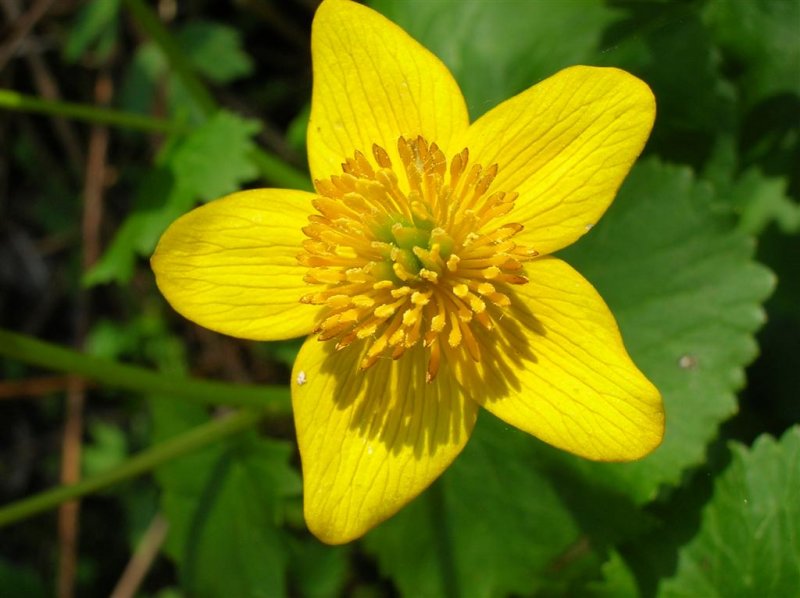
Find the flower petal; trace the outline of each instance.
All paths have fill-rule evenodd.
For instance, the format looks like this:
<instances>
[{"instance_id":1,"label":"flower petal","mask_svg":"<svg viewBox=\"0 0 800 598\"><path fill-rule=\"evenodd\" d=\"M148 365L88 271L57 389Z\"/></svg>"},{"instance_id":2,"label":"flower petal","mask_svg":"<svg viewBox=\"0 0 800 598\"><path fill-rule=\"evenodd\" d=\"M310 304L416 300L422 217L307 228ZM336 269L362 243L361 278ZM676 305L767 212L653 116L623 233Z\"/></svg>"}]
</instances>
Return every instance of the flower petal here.
<instances>
[{"instance_id":1,"label":"flower petal","mask_svg":"<svg viewBox=\"0 0 800 598\"><path fill-rule=\"evenodd\" d=\"M197 208L173 222L161 238L151 261L159 289L174 308L187 318L207 328L236 337L259 340L279 340L308 334L313 328L318 309L298 302L309 289L303 278L308 269L298 264L296 257L305 238L301 230L308 222L313 195L299 191L266 189L236 193Z\"/></svg>"},{"instance_id":2,"label":"flower petal","mask_svg":"<svg viewBox=\"0 0 800 598\"><path fill-rule=\"evenodd\" d=\"M465 397L453 378L442 374L430 383L425 382L426 360L424 349L419 345L409 350L398 360L382 360L363 372L358 367L363 352L352 346L336 352L331 344L311 338L304 343L294 365L292 388L293 408L303 471L305 518L310 530L322 541L333 544L344 543L356 538L395 513L436 479L461 451L469 437L475 423L478 405Z\"/></svg>"},{"instance_id":3,"label":"flower petal","mask_svg":"<svg viewBox=\"0 0 800 598\"><path fill-rule=\"evenodd\" d=\"M489 382L473 397L488 410L508 423L557 447L590 459L605 461L628 461L644 457L661 443L664 427L663 406L659 392L635 366L626 352L614 318L594 288L564 261L548 257L528 263L525 270L531 282L515 288L511 315L499 321L500 325L483 343L494 348L482 357L480 377ZM465 372L467 388L481 388Z\"/></svg>"},{"instance_id":4,"label":"flower petal","mask_svg":"<svg viewBox=\"0 0 800 598\"><path fill-rule=\"evenodd\" d=\"M464 133L468 124L467 108L459 87L443 63L400 28L375 11L349 0L325 0L317 10L312 29L313 89L308 136L309 169L314 179L325 179L341 172L341 163L358 149L370 158L374 142L387 150L394 162L398 138L421 135L451 153L450 142L454 135Z\"/></svg>"},{"instance_id":5,"label":"flower petal","mask_svg":"<svg viewBox=\"0 0 800 598\"><path fill-rule=\"evenodd\" d=\"M544 255L571 244L590 229L606 210L649 136L655 116L655 100L648 86L636 77L618 69L577 66L563 70L520 94L502 103L477 120L469 129L466 143L472 160L485 166L498 163L499 169L492 190L520 193L510 217L526 227L519 238Z\"/></svg>"}]
</instances>

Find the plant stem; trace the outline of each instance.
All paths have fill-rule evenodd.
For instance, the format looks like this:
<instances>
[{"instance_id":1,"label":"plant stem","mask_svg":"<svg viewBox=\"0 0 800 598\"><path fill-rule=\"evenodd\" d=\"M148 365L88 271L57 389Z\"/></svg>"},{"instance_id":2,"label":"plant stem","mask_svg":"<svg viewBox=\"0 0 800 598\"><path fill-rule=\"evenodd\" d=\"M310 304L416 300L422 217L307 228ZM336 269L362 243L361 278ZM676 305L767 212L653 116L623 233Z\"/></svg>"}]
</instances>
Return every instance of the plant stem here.
<instances>
[{"instance_id":1,"label":"plant stem","mask_svg":"<svg viewBox=\"0 0 800 598\"><path fill-rule=\"evenodd\" d=\"M125 128L164 133L179 133L189 131L188 127L181 124L137 114L105 108L100 108L89 105L47 100L36 97L24 95L8 89L0 89L0 108L73 118L93 123L110 125Z\"/></svg>"},{"instance_id":2,"label":"plant stem","mask_svg":"<svg viewBox=\"0 0 800 598\"><path fill-rule=\"evenodd\" d=\"M263 177L270 183L292 189L296 189L308 191L313 191L313 186L307 173L302 172L291 166L279 158L259 148L252 153L251 158L253 162L259 169Z\"/></svg>"},{"instance_id":3,"label":"plant stem","mask_svg":"<svg viewBox=\"0 0 800 598\"><path fill-rule=\"evenodd\" d=\"M23 335L0 329L0 355L53 370L79 375L108 386L150 394L163 394L171 397L211 404L246 407L258 407L273 415L285 414L290 412L289 387L280 385L259 386L207 381L159 373L145 368L117 363L88 355Z\"/></svg>"},{"instance_id":4,"label":"plant stem","mask_svg":"<svg viewBox=\"0 0 800 598\"><path fill-rule=\"evenodd\" d=\"M191 131L192 126L133 113L81 104L58 101L52 101L22 94L6 89L0 89L0 108L72 118L98 124L104 124L124 128L161 133L185 133ZM297 169L270 153L258 148L251 157L265 179L272 183L284 186L291 189L314 190L307 174Z\"/></svg>"},{"instance_id":5,"label":"plant stem","mask_svg":"<svg viewBox=\"0 0 800 598\"><path fill-rule=\"evenodd\" d=\"M176 74L204 114L208 117L218 109L216 102L195 72L194 68L173 37L154 12L141 0L123 0L127 8L136 22L152 39L157 44L169 63L172 71ZM314 190L307 174L297 169L275 156L259 148L251 157L267 181L273 184L293 189Z\"/></svg>"},{"instance_id":6,"label":"plant stem","mask_svg":"<svg viewBox=\"0 0 800 598\"><path fill-rule=\"evenodd\" d=\"M65 502L87 495L154 469L166 462L255 425L265 414L263 410L244 410L244 409L225 417L211 421L144 451L129 459L118 467L83 480L75 484L62 486L41 493L0 508L0 527L4 526L53 508Z\"/></svg>"}]
</instances>

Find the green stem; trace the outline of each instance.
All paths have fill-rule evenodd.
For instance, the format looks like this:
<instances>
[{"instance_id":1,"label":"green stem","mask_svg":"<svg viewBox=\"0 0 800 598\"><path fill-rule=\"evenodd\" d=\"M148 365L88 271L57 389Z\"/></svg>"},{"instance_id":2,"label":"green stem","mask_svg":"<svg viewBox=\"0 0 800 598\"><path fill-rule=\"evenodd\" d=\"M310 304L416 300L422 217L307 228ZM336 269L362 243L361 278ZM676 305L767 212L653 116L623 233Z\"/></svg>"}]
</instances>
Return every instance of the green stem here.
<instances>
[{"instance_id":1,"label":"green stem","mask_svg":"<svg viewBox=\"0 0 800 598\"><path fill-rule=\"evenodd\" d=\"M98 491L156 468L164 463L255 425L264 415L264 411L243 410L202 425L142 452L126 461L118 467L83 480L75 484L62 486L41 493L0 508L0 527L4 526L53 508L61 504Z\"/></svg>"},{"instance_id":2,"label":"green stem","mask_svg":"<svg viewBox=\"0 0 800 598\"><path fill-rule=\"evenodd\" d=\"M254 151L251 156L252 161L259 169L262 175L270 183L292 189L298 189L308 191L314 191L308 174L300 171L289 165L277 157L259 148Z\"/></svg>"},{"instance_id":3,"label":"green stem","mask_svg":"<svg viewBox=\"0 0 800 598\"><path fill-rule=\"evenodd\" d=\"M215 100L196 74L193 66L168 30L161 22L153 11L141 0L123 0L128 10L136 22L159 47L169 63L172 71L176 74L204 114L209 117L218 109ZM306 174L287 164L279 158L258 148L252 157L262 174L270 183L294 189L312 190L311 182Z\"/></svg>"},{"instance_id":4,"label":"green stem","mask_svg":"<svg viewBox=\"0 0 800 598\"><path fill-rule=\"evenodd\" d=\"M60 101L52 101L25 95L6 89L0 89L0 108L60 116L78 119L94 123L105 124L127 128L163 133L178 133L185 132L189 129L184 125L133 113L91 106Z\"/></svg>"},{"instance_id":5,"label":"green stem","mask_svg":"<svg viewBox=\"0 0 800 598\"><path fill-rule=\"evenodd\" d=\"M12 110L45 114L77 119L93 123L104 124L125 128L162 133L185 133L191 130L191 126L128 112L60 101L51 101L18 93L7 89L0 89L0 108ZM314 190L307 174L293 167L277 157L261 149L257 149L251 157L265 179L272 183L293 189Z\"/></svg>"},{"instance_id":6,"label":"green stem","mask_svg":"<svg viewBox=\"0 0 800 598\"><path fill-rule=\"evenodd\" d=\"M58 371L75 374L95 381L103 385L150 394L158 394L210 404L246 407L258 407L273 415L284 414L290 412L289 389L286 385L257 386L208 381L164 374L140 367L121 364L88 355L23 335L0 329L0 355L31 364Z\"/></svg>"},{"instance_id":7,"label":"green stem","mask_svg":"<svg viewBox=\"0 0 800 598\"><path fill-rule=\"evenodd\" d=\"M135 21L159 47L169 62L171 69L178 77L186 89L206 116L213 114L216 110L216 101L196 75L193 67L183 51L159 19L155 12L141 0L123 0L126 7Z\"/></svg>"}]
</instances>

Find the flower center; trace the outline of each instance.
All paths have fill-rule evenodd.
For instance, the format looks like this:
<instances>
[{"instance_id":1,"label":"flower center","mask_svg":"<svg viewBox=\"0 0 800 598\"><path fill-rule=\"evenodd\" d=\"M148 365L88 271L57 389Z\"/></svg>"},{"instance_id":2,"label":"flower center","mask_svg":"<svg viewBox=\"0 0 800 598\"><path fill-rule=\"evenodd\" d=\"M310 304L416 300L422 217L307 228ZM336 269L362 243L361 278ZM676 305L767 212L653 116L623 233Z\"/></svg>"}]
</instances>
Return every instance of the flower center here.
<instances>
[{"instance_id":1,"label":"flower center","mask_svg":"<svg viewBox=\"0 0 800 598\"><path fill-rule=\"evenodd\" d=\"M361 339L369 342L360 365L365 370L384 355L396 359L420 341L429 349L427 380L435 378L444 354L462 350L477 362L482 356L474 328L494 329L493 322L511 302L505 285L526 283L522 264L538 254L512 240L524 228L517 223L497 222L512 210L517 192L488 192L498 172L497 164L484 169L480 164L469 165L469 151L464 149L450 160L449 173L447 159L437 145L422 138L410 139L398 139L401 181L386 150L373 144L374 165L358 151L342 165L344 174L314 182L319 195L313 203L317 212L302 231L309 237L298 260L309 268L305 281L325 287L300 299L305 303L328 306L315 332L321 340L336 339L336 349L342 349Z\"/></svg>"}]
</instances>

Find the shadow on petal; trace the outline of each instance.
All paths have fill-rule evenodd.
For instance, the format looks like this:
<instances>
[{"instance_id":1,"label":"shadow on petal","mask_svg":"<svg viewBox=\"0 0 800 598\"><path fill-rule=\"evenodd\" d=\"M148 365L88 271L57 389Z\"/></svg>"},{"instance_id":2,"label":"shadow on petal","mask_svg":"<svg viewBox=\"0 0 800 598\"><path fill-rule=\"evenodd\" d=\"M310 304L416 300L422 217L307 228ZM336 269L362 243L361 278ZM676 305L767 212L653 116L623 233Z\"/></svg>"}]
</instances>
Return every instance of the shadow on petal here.
<instances>
[{"instance_id":1,"label":"shadow on petal","mask_svg":"<svg viewBox=\"0 0 800 598\"><path fill-rule=\"evenodd\" d=\"M659 392L638 369L627 354L613 315L593 287L567 264L555 258L547 257L530 263L526 270L531 282L518 288L494 341L482 367L485 384L481 392L469 392L472 398L505 422L531 434L552 445L590 459L606 461L626 461L641 458L656 448L663 437L664 415Z\"/></svg>"},{"instance_id":2,"label":"shadow on petal","mask_svg":"<svg viewBox=\"0 0 800 598\"><path fill-rule=\"evenodd\" d=\"M451 349L447 352L450 369L470 397L480 403L500 401L523 390L520 375L525 369L538 362L534 345L536 337L544 337L548 334L545 326L525 304L519 300L513 288L506 287L503 291L511 300L513 307L506 309L489 306L494 327L491 331L479 326L474 326L473 332L480 345L481 357L480 362L475 362L463 350Z\"/></svg>"},{"instance_id":3,"label":"shadow on petal","mask_svg":"<svg viewBox=\"0 0 800 598\"><path fill-rule=\"evenodd\" d=\"M323 541L337 544L351 540L393 514L422 491L446 469L464 447L474 426L479 406L467 397L452 375L441 376L429 384L425 382L426 358L424 347L411 348L400 360L381 359L365 372L358 368L365 348L355 344L336 352L332 343L311 338L304 343L295 364L292 397L297 435L302 461L305 493L304 508L309 528Z\"/></svg>"},{"instance_id":4,"label":"shadow on petal","mask_svg":"<svg viewBox=\"0 0 800 598\"><path fill-rule=\"evenodd\" d=\"M430 383L426 383L427 351L420 345L411 348L399 359L383 358L365 371L357 367L366 348L364 341L359 345L352 345L340 351L335 351L333 343L325 343L326 357L321 366L321 373L329 375L333 378L332 399L338 411L350 411L348 428L367 442L380 442L394 455L412 446L414 457L418 459L435 454L441 446L464 445L475 418L474 407L464 405L469 401L458 383L449 372L444 371Z\"/></svg>"}]
</instances>

